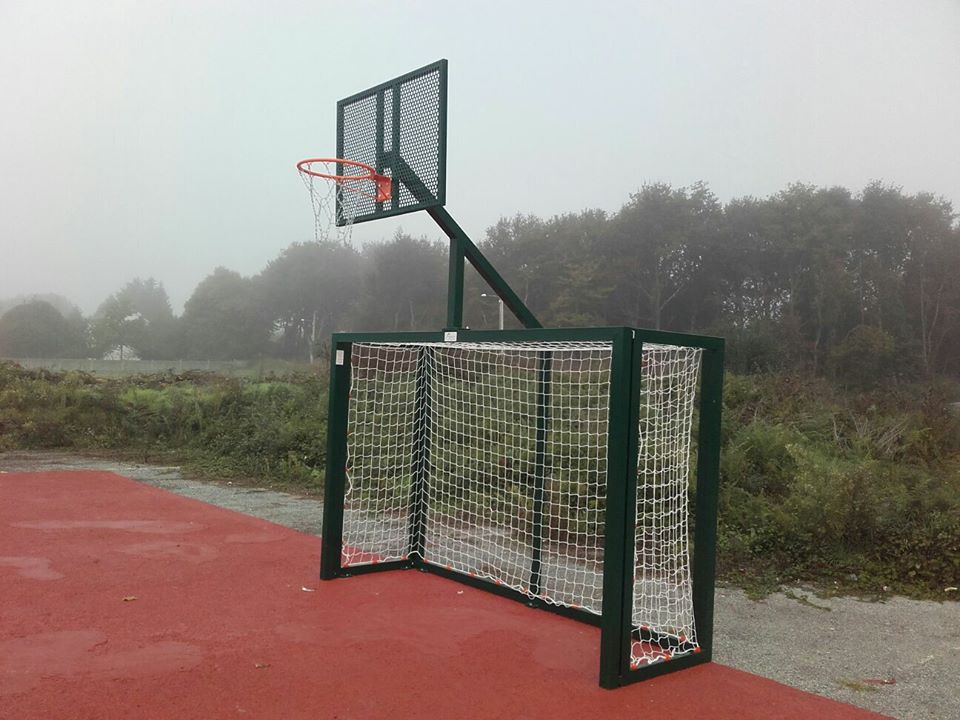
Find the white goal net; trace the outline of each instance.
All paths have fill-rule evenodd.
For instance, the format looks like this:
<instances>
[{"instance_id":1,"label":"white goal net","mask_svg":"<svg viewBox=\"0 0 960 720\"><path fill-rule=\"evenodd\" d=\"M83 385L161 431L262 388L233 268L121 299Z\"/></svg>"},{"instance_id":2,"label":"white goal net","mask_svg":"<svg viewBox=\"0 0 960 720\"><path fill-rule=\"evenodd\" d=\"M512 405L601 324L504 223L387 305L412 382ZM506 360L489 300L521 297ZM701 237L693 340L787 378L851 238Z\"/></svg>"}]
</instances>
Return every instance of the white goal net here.
<instances>
[{"instance_id":1,"label":"white goal net","mask_svg":"<svg viewBox=\"0 0 960 720\"><path fill-rule=\"evenodd\" d=\"M694 621L690 562L690 470L693 416L702 350L677 346L644 345L640 402L633 596L633 625L639 629L631 646L631 663L635 668L699 650Z\"/></svg>"},{"instance_id":2,"label":"white goal net","mask_svg":"<svg viewBox=\"0 0 960 720\"><path fill-rule=\"evenodd\" d=\"M612 344L608 342L549 342L352 343L342 561L344 567L415 558L436 566L504 586L528 597L600 615L603 597L603 559ZM692 420L700 356L695 348L644 344L638 470L632 660L635 667L696 650L688 546L689 488Z\"/></svg>"}]
</instances>

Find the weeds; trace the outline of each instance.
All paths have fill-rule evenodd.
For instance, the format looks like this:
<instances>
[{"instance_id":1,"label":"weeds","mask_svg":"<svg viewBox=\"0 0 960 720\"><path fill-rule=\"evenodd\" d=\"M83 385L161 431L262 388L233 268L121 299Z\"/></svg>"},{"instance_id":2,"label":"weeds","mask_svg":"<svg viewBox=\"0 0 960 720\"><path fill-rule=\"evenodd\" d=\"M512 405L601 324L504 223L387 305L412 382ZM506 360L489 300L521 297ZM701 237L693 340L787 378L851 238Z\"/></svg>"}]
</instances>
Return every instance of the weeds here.
<instances>
[{"instance_id":1,"label":"weeds","mask_svg":"<svg viewBox=\"0 0 960 720\"><path fill-rule=\"evenodd\" d=\"M326 381L313 375L300 375L260 382L223 377L205 373L168 374L108 380L77 372L61 373L25 370L11 363L0 363L0 450L39 448L70 448L80 450L124 450L142 461L173 452L197 470L221 477L260 475L306 488L318 488L321 484L325 453L326 419Z\"/></svg>"},{"instance_id":2,"label":"weeds","mask_svg":"<svg viewBox=\"0 0 960 720\"><path fill-rule=\"evenodd\" d=\"M915 596L945 599L944 588L960 581L960 419L946 411L957 390L948 386L899 387L883 392L842 394L822 380L771 375L729 378L725 400L724 447L721 470L719 560L722 573L735 580L738 575L787 577L822 584L838 581L851 592L871 594L893 591Z\"/></svg>"},{"instance_id":3,"label":"weeds","mask_svg":"<svg viewBox=\"0 0 960 720\"><path fill-rule=\"evenodd\" d=\"M879 689L873 685L858 680L839 678L836 682L841 687L858 692L875 692Z\"/></svg>"}]
</instances>

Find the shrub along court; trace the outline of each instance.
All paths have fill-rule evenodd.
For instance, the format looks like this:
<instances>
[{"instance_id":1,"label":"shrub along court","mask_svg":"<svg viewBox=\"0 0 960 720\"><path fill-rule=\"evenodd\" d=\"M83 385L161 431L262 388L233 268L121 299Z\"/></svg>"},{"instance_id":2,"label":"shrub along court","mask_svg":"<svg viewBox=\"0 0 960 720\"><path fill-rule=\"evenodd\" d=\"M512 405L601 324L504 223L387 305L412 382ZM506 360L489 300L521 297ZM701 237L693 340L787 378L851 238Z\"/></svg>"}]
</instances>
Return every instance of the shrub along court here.
<instances>
[{"instance_id":1,"label":"shrub along court","mask_svg":"<svg viewBox=\"0 0 960 720\"><path fill-rule=\"evenodd\" d=\"M823 379L784 373L728 376L726 384L720 515L719 560L722 578L761 590L797 579L869 593L892 591L923 597L957 598L943 588L960 585L960 418L948 411L949 401L956 400L957 386L945 384L908 385L878 390L840 390ZM326 432L327 378L308 373L260 380L229 378L207 373L105 379L78 372L54 373L0 362L0 450L49 448L135 452L141 460L174 458L192 471L219 477L252 477L313 492L322 488Z\"/></svg>"},{"instance_id":2,"label":"shrub along court","mask_svg":"<svg viewBox=\"0 0 960 720\"><path fill-rule=\"evenodd\" d=\"M57 373L44 370L25 370L11 363L0 363L0 450L56 448L133 451L142 461L172 454L194 472L225 477L260 477L309 489L319 489L322 484L326 429L326 380L314 375L293 375L259 381L226 377L209 373L165 374L106 379L79 372Z\"/></svg>"},{"instance_id":3,"label":"shrub along court","mask_svg":"<svg viewBox=\"0 0 960 720\"><path fill-rule=\"evenodd\" d=\"M728 376L725 396L724 449L721 462L720 563L726 577L741 575L760 585L795 579L826 580L867 592L889 590L924 596L957 598L943 590L960 584L960 419L948 409L957 388L945 385L909 386L861 393L841 392L822 379L788 375Z\"/></svg>"}]
</instances>

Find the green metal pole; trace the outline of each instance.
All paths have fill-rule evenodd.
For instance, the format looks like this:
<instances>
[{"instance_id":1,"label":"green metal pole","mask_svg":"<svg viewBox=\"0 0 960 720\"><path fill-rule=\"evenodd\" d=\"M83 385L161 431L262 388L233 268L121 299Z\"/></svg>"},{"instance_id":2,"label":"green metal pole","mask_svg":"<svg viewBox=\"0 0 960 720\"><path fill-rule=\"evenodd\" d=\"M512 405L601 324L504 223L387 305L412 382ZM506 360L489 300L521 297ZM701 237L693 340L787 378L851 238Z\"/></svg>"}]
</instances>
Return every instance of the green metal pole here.
<instances>
[{"instance_id":1,"label":"green metal pole","mask_svg":"<svg viewBox=\"0 0 960 720\"><path fill-rule=\"evenodd\" d=\"M533 314L462 229L443 207L431 207L426 210L449 238L458 240L465 257L502 300L525 328L542 328L541 324Z\"/></svg>"},{"instance_id":2,"label":"green metal pole","mask_svg":"<svg viewBox=\"0 0 960 720\"><path fill-rule=\"evenodd\" d=\"M631 649L633 637L633 614L635 571L635 558L638 486L639 478L638 469L641 388L643 381L643 366L644 344L642 340L636 339L636 333L632 333L631 379L629 396L628 447L627 480L624 497L624 528L623 547L624 563L622 591L623 617L620 638L621 677L620 684L624 684L631 668Z\"/></svg>"},{"instance_id":3,"label":"green metal pole","mask_svg":"<svg viewBox=\"0 0 960 720\"><path fill-rule=\"evenodd\" d=\"M393 159L391 166L392 171L391 194L390 206L393 211L399 208L399 182L408 182L411 178L416 176L406 163L402 163L402 167L398 167L397 162L401 157L400 145L401 101L399 87L393 91L392 104L391 133L391 151Z\"/></svg>"},{"instance_id":4,"label":"green metal pole","mask_svg":"<svg viewBox=\"0 0 960 720\"><path fill-rule=\"evenodd\" d=\"M347 425L349 405L351 343L337 343L335 339L332 347L328 399L327 457L323 513L321 556L321 579L328 580L339 576L341 569L344 494L346 481L347 445Z\"/></svg>"},{"instance_id":5,"label":"green metal pole","mask_svg":"<svg viewBox=\"0 0 960 720\"><path fill-rule=\"evenodd\" d=\"M429 373L429 361L434 351L424 346L418 353L415 393L413 448L412 477L410 501L409 555L418 555L420 562L424 560L425 548L426 518L428 502L427 475L430 458L432 441L431 379Z\"/></svg>"},{"instance_id":6,"label":"green metal pole","mask_svg":"<svg viewBox=\"0 0 960 720\"><path fill-rule=\"evenodd\" d=\"M629 484L635 484L636 459L630 460L631 437L635 435L631 423L633 401L636 395L633 391L634 344L631 331L623 327L614 341L611 362L609 400L607 467L607 490L605 510L605 529L600 659L600 686L610 689L621 686L625 660L624 647L629 643L630 629L629 611L624 602L628 560L626 556L627 541ZM631 465L635 469L631 478Z\"/></svg>"},{"instance_id":7,"label":"green metal pole","mask_svg":"<svg viewBox=\"0 0 960 720\"><path fill-rule=\"evenodd\" d=\"M718 497L723 380L724 374L724 349L703 351L699 426L698 432L697 487L695 506L694 552L693 563L693 589L694 617L698 641L704 661L712 658Z\"/></svg>"},{"instance_id":8,"label":"green metal pole","mask_svg":"<svg viewBox=\"0 0 960 720\"><path fill-rule=\"evenodd\" d=\"M463 290L463 276L464 258L469 261L479 274L493 289L525 328L542 328L541 324L448 212L441 205L426 208L430 215L451 241L450 262L448 277L448 298L447 325L451 328L462 328ZM433 198L429 190L399 155L399 136L394 139L392 163L395 178L399 179L413 196L420 202L430 202ZM399 104L395 97L394 104L395 110Z\"/></svg>"},{"instance_id":9,"label":"green metal pole","mask_svg":"<svg viewBox=\"0 0 960 720\"><path fill-rule=\"evenodd\" d=\"M343 116L344 110L342 103L338 103L337 108L337 119L336 158L343 158L344 152ZM338 186L335 191L337 194L335 205L335 225L339 227L343 226L345 222L342 205L342 187ZM336 169L338 175L343 175L343 165L337 162Z\"/></svg>"},{"instance_id":10,"label":"green metal pole","mask_svg":"<svg viewBox=\"0 0 960 720\"><path fill-rule=\"evenodd\" d=\"M448 279L447 314L447 329L458 329L463 327L464 285L465 259L463 245L459 238L450 237L450 245Z\"/></svg>"},{"instance_id":11,"label":"green metal pole","mask_svg":"<svg viewBox=\"0 0 960 720\"><path fill-rule=\"evenodd\" d=\"M550 385L552 366L552 353L544 350L540 355L538 366L537 415L534 475L534 484L532 518L532 555L530 577L530 593L537 597L541 591L542 569L542 547L544 532L543 510L547 469L546 464L546 438L549 420Z\"/></svg>"},{"instance_id":12,"label":"green metal pole","mask_svg":"<svg viewBox=\"0 0 960 720\"><path fill-rule=\"evenodd\" d=\"M383 151L385 132L384 112L385 106L385 91L377 92L376 99L375 146L377 150L375 168L376 172L380 174L384 174L384 165L385 159ZM383 211L383 203L378 201L375 205L378 213ZM338 168L338 174L342 174L342 169ZM392 182L392 186L396 185L395 178ZM337 189L342 192L342 188ZM394 192L397 190L393 187Z\"/></svg>"}]
</instances>

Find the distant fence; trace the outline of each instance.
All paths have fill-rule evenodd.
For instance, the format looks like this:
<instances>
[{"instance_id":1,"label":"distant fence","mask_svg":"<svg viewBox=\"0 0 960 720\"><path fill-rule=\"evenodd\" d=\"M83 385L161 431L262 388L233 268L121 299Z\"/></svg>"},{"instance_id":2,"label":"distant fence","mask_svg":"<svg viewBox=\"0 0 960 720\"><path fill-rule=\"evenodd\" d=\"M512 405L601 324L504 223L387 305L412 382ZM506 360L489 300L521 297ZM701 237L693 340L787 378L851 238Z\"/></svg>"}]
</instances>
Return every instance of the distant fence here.
<instances>
[{"instance_id":1,"label":"distant fence","mask_svg":"<svg viewBox=\"0 0 960 720\"><path fill-rule=\"evenodd\" d=\"M270 373L279 374L294 372L317 372L323 365L316 363L312 366L305 363L296 363L272 358L259 360L137 360L127 359L121 360L85 359L35 358L1 358L30 369L45 369L57 371L82 371L98 375L113 376L164 373L169 372L178 374L193 371L208 371L226 375L259 376Z\"/></svg>"}]
</instances>

